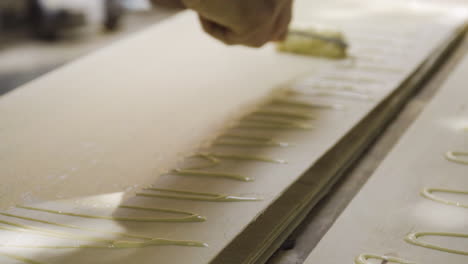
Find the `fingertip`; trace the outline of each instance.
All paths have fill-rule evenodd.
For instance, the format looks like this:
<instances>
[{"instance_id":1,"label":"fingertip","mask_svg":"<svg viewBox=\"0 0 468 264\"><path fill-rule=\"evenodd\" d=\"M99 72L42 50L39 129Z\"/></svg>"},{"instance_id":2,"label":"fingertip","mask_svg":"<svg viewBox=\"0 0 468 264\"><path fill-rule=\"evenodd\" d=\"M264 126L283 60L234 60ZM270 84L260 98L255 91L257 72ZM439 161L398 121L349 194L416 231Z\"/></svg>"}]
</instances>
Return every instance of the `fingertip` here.
<instances>
[{"instance_id":1,"label":"fingertip","mask_svg":"<svg viewBox=\"0 0 468 264\"><path fill-rule=\"evenodd\" d=\"M242 45L254 48L259 48L261 47L270 41L270 39L266 37L261 37L257 35L253 35L253 37L249 38L240 38L239 36L238 44L242 44Z\"/></svg>"},{"instance_id":2,"label":"fingertip","mask_svg":"<svg viewBox=\"0 0 468 264\"><path fill-rule=\"evenodd\" d=\"M288 28L286 28L286 29L279 33L275 38L275 39L272 40L274 41L279 41L279 42L283 41L287 38L288 32Z\"/></svg>"},{"instance_id":3,"label":"fingertip","mask_svg":"<svg viewBox=\"0 0 468 264\"><path fill-rule=\"evenodd\" d=\"M231 44L227 38L228 29L223 26L216 23L205 18L199 15L199 19L202 27L204 31L213 37L219 40L220 40L226 44L231 45Z\"/></svg>"},{"instance_id":4,"label":"fingertip","mask_svg":"<svg viewBox=\"0 0 468 264\"><path fill-rule=\"evenodd\" d=\"M260 48L266 44L266 42L261 42L263 43L253 43L243 44L245 45L252 48Z\"/></svg>"}]
</instances>

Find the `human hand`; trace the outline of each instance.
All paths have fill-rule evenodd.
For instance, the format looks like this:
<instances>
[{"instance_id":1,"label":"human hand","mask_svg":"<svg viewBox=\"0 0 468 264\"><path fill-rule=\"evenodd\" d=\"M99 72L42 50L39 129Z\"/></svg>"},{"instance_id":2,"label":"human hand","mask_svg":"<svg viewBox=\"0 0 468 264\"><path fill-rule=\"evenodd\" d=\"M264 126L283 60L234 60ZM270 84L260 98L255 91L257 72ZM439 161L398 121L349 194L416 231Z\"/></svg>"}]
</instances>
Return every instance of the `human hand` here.
<instances>
[{"instance_id":1,"label":"human hand","mask_svg":"<svg viewBox=\"0 0 468 264\"><path fill-rule=\"evenodd\" d=\"M283 39L286 35L291 18L292 8L292 0L181 0L185 6L198 12L201 24L204 30L211 35L229 45L238 44L255 47L259 47L270 41L278 41Z\"/></svg>"},{"instance_id":2,"label":"human hand","mask_svg":"<svg viewBox=\"0 0 468 264\"><path fill-rule=\"evenodd\" d=\"M185 7L181 0L151 0L151 1L153 4L162 6L172 8L185 9Z\"/></svg>"}]
</instances>

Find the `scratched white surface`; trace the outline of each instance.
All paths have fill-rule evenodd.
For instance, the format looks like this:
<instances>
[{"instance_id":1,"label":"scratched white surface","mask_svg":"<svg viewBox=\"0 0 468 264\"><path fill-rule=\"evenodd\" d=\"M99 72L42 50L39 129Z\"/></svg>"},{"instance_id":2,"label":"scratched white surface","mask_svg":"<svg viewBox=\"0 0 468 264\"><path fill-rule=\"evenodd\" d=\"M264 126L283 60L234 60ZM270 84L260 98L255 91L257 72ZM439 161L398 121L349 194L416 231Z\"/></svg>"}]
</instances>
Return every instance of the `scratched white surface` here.
<instances>
[{"instance_id":1,"label":"scratched white surface","mask_svg":"<svg viewBox=\"0 0 468 264\"><path fill-rule=\"evenodd\" d=\"M447 161L444 157L444 153L449 150L468 151L468 133L465 129L468 125L468 91L466 87L466 74L468 70L468 57L465 57L421 115L387 157L379 168L370 179L309 256L305 264L320 263L353 263L353 259L361 253L396 256L419 263L430 264L448 263L453 264L467 263L468 257L424 248L408 244L402 239L410 232L443 232L468 233L468 209L438 203L423 198L418 194L424 187L443 188L457 190L468 190L467 172L468 166ZM425 237L421 240L452 249L467 250L468 239ZM468 199L462 195L438 194L437 196L467 204Z\"/></svg>"}]
</instances>

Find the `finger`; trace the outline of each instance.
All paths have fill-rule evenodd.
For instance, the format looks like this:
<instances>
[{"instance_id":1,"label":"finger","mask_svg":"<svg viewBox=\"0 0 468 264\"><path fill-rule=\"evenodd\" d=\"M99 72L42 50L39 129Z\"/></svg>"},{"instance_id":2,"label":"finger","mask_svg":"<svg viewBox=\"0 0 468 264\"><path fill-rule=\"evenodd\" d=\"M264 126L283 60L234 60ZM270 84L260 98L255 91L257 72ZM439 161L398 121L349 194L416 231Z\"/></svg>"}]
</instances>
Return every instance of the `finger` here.
<instances>
[{"instance_id":1,"label":"finger","mask_svg":"<svg viewBox=\"0 0 468 264\"><path fill-rule=\"evenodd\" d=\"M287 35L289 24L291 20L292 14L292 1L286 1L283 5L278 11L274 18L270 22L265 24L254 32L250 32L249 36L242 43L242 44L254 47L259 47L265 44L270 41L276 41L284 39Z\"/></svg>"},{"instance_id":2,"label":"finger","mask_svg":"<svg viewBox=\"0 0 468 264\"><path fill-rule=\"evenodd\" d=\"M254 32L250 32L246 34L238 34L234 32L228 32L226 38L229 39L230 43L235 44L240 44L251 47L260 47L264 45L264 44L268 42L268 38L266 34L262 31L256 31Z\"/></svg>"},{"instance_id":3,"label":"finger","mask_svg":"<svg viewBox=\"0 0 468 264\"><path fill-rule=\"evenodd\" d=\"M204 31L219 40L220 40L225 43L230 45L235 44L229 36L228 38L229 29L225 27L207 19L202 17L203 16L199 16L199 19L201 24Z\"/></svg>"},{"instance_id":4,"label":"finger","mask_svg":"<svg viewBox=\"0 0 468 264\"><path fill-rule=\"evenodd\" d=\"M250 31L243 34L234 34L230 32L228 33L233 40L234 38L237 43L252 47L260 47L267 43L267 42L271 41L275 34L276 30L275 27L276 19L274 18L267 22L257 26L255 29ZM278 16L280 15L275 15Z\"/></svg>"},{"instance_id":5,"label":"finger","mask_svg":"<svg viewBox=\"0 0 468 264\"><path fill-rule=\"evenodd\" d=\"M262 45L268 41L259 40L259 39L257 34L252 34L253 36L257 35L256 38L250 39L250 35L244 34L239 34L228 29L228 28L218 24L218 23L211 21L203 17L199 16L200 22L204 31L212 36L217 39L228 45L242 44L248 46L254 47L258 47Z\"/></svg>"},{"instance_id":6,"label":"finger","mask_svg":"<svg viewBox=\"0 0 468 264\"><path fill-rule=\"evenodd\" d=\"M202 14L199 16L203 29L209 34L227 44L241 44L253 47L259 47L270 41L283 39L286 36L288 25L291 19L291 10L292 0L287 0L276 6L274 13L269 18L265 16L265 20L261 21L257 24L241 30L234 30L219 23L210 18L208 18Z\"/></svg>"},{"instance_id":7,"label":"finger","mask_svg":"<svg viewBox=\"0 0 468 264\"><path fill-rule=\"evenodd\" d=\"M269 36L268 29L264 29L260 31L250 32L246 34L237 34L229 32L229 37L232 41L233 42L237 44L240 44L251 47L260 47L267 43L268 42L270 38Z\"/></svg>"},{"instance_id":8,"label":"finger","mask_svg":"<svg viewBox=\"0 0 468 264\"><path fill-rule=\"evenodd\" d=\"M292 17L292 2L289 3L291 4L287 4L282 12L276 21L275 26L276 31L275 32L273 36L272 41L281 41L285 39L287 35L289 27Z\"/></svg>"}]
</instances>

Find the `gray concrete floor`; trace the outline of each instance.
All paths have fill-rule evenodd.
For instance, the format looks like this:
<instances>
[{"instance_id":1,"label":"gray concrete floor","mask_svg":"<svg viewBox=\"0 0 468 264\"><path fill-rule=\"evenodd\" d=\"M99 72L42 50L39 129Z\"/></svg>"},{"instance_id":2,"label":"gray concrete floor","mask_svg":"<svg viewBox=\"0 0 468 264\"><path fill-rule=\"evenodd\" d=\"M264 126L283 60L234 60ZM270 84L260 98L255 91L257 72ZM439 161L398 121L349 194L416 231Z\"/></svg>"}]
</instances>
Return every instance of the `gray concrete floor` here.
<instances>
[{"instance_id":1,"label":"gray concrete floor","mask_svg":"<svg viewBox=\"0 0 468 264\"><path fill-rule=\"evenodd\" d=\"M156 8L150 12L129 13L125 16L121 29L115 32L111 33L102 32L96 29L83 32L76 36L56 42L46 42L32 39L20 34L10 39L0 47L0 96L64 64L91 52L104 47L110 44L171 16L175 11L161 8Z\"/></svg>"}]
</instances>

